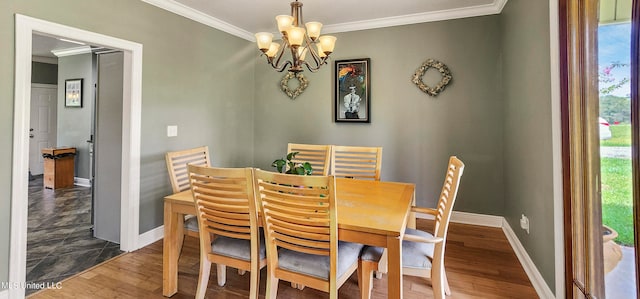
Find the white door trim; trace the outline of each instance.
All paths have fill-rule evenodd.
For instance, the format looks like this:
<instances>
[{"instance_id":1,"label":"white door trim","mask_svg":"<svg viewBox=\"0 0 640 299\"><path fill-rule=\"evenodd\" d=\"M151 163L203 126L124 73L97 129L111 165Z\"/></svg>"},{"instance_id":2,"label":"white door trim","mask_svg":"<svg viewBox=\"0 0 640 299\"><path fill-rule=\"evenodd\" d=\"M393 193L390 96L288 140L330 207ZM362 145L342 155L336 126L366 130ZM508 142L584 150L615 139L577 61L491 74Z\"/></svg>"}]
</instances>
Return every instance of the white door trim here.
<instances>
[{"instance_id":1,"label":"white door trim","mask_svg":"<svg viewBox=\"0 0 640 299\"><path fill-rule=\"evenodd\" d=\"M125 55L123 105L122 160L121 191L121 251L131 251L138 248L139 228L140 150L142 66L142 52L143 48L141 44L46 21L22 15L15 14L15 80L14 117L11 206L11 232L9 264L9 281L15 283L24 283L26 279L26 252L28 204L28 180L29 142L28 133L30 121L31 58L32 33L41 33L85 42L92 45L102 46L123 51ZM24 298L24 289L9 289L9 298Z\"/></svg>"}]
</instances>

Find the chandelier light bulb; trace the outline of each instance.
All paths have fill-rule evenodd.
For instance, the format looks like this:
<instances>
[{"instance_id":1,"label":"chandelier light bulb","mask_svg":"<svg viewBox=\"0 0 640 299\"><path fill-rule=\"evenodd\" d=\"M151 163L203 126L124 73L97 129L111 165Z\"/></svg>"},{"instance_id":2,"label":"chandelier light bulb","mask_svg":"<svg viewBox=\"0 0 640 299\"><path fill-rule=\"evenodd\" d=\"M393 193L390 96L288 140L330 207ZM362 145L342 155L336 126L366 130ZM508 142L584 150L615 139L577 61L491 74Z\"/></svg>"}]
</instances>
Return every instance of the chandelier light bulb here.
<instances>
[{"instance_id":1,"label":"chandelier light bulb","mask_svg":"<svg viewBox=\"0 0 640 299\"><path fill-rule=\"evenodd\" d=\"M292 25L294 20L293 16L287 15L279 15L275 17L278 26L278 30L282 33L286 32L294 25Z\"/></svg>"},{"instance_id":2,"label":"chandelier light bulb","mask_svg":"<svg viewBox=\"0 0 640 299\"><path fill-rule=\"evenodd\" d=\"M305 24L309 38L314 41L320 36L321 29L323 25L319 22L308 22Z\"/></svg>"},{"instance_id":3,"label":"chandelier light bulb","mask_svg":"<svg viewBox=\"0 0 640 299\"><path fill-rule=\"evenodd\" d=\"M272 42L273 36L273 34L266 32L260 32L255 34L256 40L258 47L261 51L266 52L269 48Z\"/></svg>"},{"instance_id":4,"label":"chandelier light bulb","mask_svg":"<svg viewBox=\"0 0 640 299\"><path fill-rule=\"evenodd\" d=\"M325 54L327 55L333 52L335 45L336 40L337 38L333 36L330 36L326 35L324 36L320 36L319 39L321 46L324 51Z\"/></svg>"},{"instance_id":5,"label":"chandelier light bulb","mask_svg":"<svg viewBox=\"0 0 640 299\"><path fill-rule=\"evenodd\" d=\"M290 44L295 47L298 46L302 45L304 39L305 33L305 29L300 27L291 27L291 28L287 30L287 36Z\"/></svg>"},{"instance_id":6,"label":"chandelier light bulb","mask_svg":"<svg viewBox=\"0 0 640 299\"><path fill-rule=\"evenodd\" d=\"M272 42L269 47L266 53L264 54L268 57L271 58L275 57L280 47L280 44Z\"/></svg>"},{"instance_id":7,"label":"chandelier light bulb","mask_svg":"<svg viewBox=\"0 0 640 299\"><path fill-rule=\"evenodd\" d=\"M318 54L320 58L323 58L327 56L324 52L320 43L317 43L316 46L317 46Z\"/></svg>"}]
</instances>

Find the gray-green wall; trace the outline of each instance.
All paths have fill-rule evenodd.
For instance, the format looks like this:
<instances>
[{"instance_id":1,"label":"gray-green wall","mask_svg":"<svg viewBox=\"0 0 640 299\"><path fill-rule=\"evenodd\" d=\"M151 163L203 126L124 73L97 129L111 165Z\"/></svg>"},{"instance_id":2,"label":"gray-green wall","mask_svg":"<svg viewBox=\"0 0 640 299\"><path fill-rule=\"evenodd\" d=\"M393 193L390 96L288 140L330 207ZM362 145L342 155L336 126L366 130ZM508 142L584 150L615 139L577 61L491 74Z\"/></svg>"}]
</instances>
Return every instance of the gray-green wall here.
<instances>
[{"instance_id":1,"label":"gray-green wall","mask_svg":"<svg viewBox=\"0 0 640 299\"><path fill-rule=\"evenodd\" d=\"M31 79L32 77L31 83L48 84L52 84L56 85L58 84L57 80L58 64L43 63L34 61L32 64L32 72Z\"/></svg>"},{"instance_id":2,"label":"gray-green wall","mask_svg":"<svg viewBox=\"0 0 640 299\"><path fill-rule=\"evenodd\" d=\"M305 73L310 85L300 97L292 101L278 88L282 73L277 73L260 58L256 66L255 134L255 165L268 170L273 160L285 154L287 142L374 146L383 146L382 180L413 182L417 184L417 204L434 207L441 188L449 155L457 155L467 164L455 210L486 214L501 215L504 207L503 184L503 104L500 92L500 40L499 15L394 27L337 34L337 46L333 60L360 58L371 58L371 124L335 123L333 113L333 61L315 74ZM429 57L447 64L454 79L439 96L432 97L420 91L411 81L413 73Z\"/></svg>"},{"instance_id":3,"label":"gray-green wall","mask_svg":"<svg viewBox=\"0 0 640 299\"><path fill-rule=\"evenodd\" d=\"M162 225L162 198L171 192L164 160L164 152L203 145L210 146L213 164L223 166L248 166L253 164L253 98L255 45L246 41L139 1L121 0L108 1L92 0L79 1L67 0L52 1L44 0L2 0L0 6L0 62L0 136L4 136L0 146L0 173L0 281L7 281L8 277L12 153L15 27L14 14L21 14L143 44L142 113L140 196L140 233ZM178 125L179 137L166 138L166 125Z\"/></svg>"},{"instance_id":4,"label":"gray-green wall","mask_svg":"<svg viewBox=\"0 0 640 299\"><path fill-rule=\"evenodd\" d=\"M549 1L509 0L501 15L503 83L502 94L504 101L504 154L505 178L504 182L505 202L504 216L513 229L552 291L555 291L554 215L552 144L552 115L550 54ZM530 235L520 228L519 220L523 213L530 219Z\"/></svg>"},{"instance_id":5,"label":"gray-green wall","mask_svg":"<svg viewBox=\"0 0 640 299\"><path fill-rule=\"evenodd\" d=\"M551 115L549 53L549 3L542 1L510 0L501 15L471 18L337 34L338 43L334 59L371 58L371 124L345 124L333 122L332 63L314 74L304 72L310 82L308 89L296 100L291 100L278 90L278 83L283 75L270 69L258 54L254 44L138 1L58 0L4 0L0 4L0 63L0 135L12 136L14 67L14 14L18 13L140 43L144 46L143 60L140 211L140 233L162 225L162 197L171 192L164 161L165 151L205 145L210 147L213 164L219 166L257 166L269 170L271 161L284 155L287 142L318 143L384 146L382 179L417 183L417 204L432 206L441 187L447 156L457 154L467 164L455 210L505 216L516 232L550 287L554 290L553 253L553 206L551 172ZM0 281L7 281L11 190L11 137L4 137L0 145L0 171L0 218ZM409 82L417 67L429 57L448 64L453 76L453 82L438 97L429 97ZM523 212L531 218L531 235L525 235L518 228L518 218ZM166 125L178 125L178 137L166 137ZM79 12L70 19L69 12Z\"/></svg>"},{"instance_id":6,"label":"gray-green wall","mask_svg":"<svg viewBox=\"0 0 640 299\"><path fill-rule=\"evenodd\" d=\"M89 179L91 178L89 172L90 168L89 145L86 141L90 139L91 133L94 89L93 84L94 80L93 75L93 53L61 57L58 60L58 95L57 118L57 146L67 146L76 148L75 167L75 177ZM65 82L70 79L82 79L83 84L82 89L82 107L65 107Z\"/></svg>"}]
</instances>

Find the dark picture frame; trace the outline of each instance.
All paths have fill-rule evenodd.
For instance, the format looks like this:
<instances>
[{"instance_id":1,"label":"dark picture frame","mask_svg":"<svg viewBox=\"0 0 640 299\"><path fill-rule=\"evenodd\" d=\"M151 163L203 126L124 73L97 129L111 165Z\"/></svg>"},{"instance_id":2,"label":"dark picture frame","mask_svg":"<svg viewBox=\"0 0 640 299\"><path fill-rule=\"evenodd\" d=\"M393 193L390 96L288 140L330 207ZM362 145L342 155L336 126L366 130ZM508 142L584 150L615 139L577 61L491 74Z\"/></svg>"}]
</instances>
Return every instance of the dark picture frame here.
<instances>
[{"instance_id":1,"label":"dark picture frame","mask_svg":"<svg viewBox=\"0 0 640 299\"><path fill-rule=\"evenodd\" d=\"M66 79L65 82L65 107L76 107L81 108L83 104L83 91L82 93L83 85L83 79Z\"/></svg>"},{"instance_id":2,"label":"dark picture frame","mask_svg":"<svg viewBox=\"0 0 640 299\"><path fill-rule=\"evenodd\" d=\"M334 118L335 122L370 123L371 100L370 95L370 82L371 78L370 67L370 58L362 58L360 59L336 60L334 70Z\"/></svg>"}]
</instances>

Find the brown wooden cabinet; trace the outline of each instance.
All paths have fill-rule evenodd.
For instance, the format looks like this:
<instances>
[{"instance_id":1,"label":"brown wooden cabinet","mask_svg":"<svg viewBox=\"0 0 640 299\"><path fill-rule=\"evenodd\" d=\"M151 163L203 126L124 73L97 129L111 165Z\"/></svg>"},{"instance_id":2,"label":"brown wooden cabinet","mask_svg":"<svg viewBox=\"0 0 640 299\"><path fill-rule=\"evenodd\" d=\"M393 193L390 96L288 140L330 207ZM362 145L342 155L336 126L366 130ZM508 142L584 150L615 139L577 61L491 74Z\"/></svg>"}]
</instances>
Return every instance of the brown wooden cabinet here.
<instances>
[{"instance_id":1,"label":"brown wooden cabinet","mask_svg":"<svg viewBox=\"0 0 640 299\"><path fill-rule=\"evenodd\" d=\"M74 185L74 163L76 151L76 148L70 147L60 147L56 148L43 148L42 153L44 161L44 187L51 189L71 187Z\"/></svg>"}]
</instances>

